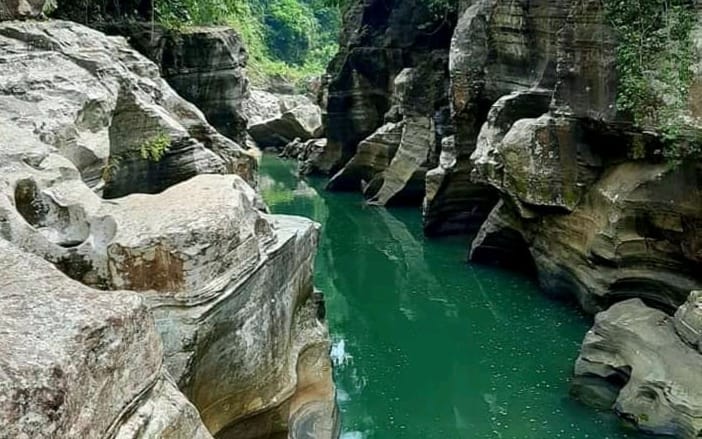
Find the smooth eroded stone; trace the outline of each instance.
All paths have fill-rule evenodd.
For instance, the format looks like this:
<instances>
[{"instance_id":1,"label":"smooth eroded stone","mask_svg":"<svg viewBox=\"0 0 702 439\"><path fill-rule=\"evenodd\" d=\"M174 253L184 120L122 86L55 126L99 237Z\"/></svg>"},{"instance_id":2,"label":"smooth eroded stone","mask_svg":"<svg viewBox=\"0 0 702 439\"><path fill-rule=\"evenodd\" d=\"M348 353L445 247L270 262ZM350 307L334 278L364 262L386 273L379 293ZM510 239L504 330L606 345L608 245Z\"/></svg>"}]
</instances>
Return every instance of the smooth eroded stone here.
<instances>
[{"instance_id":1,"label":"smooth eroded stone","mask_svg":"<svg viewBox=\"0 0 702 439\"><path fill-rule=\"evenodd\" d=\"M685 439L697 438L702 432L702 382L698 373L702 358L702 354L683 341L676 332L673 319L664 312L648 307L639 299L632 299L613 305L610 309L597 315L594 326L586 335L579 357L576 362L572 387L573 395L590 405L605 409L612 409L621 417L646 433L674 436Z\"/></svg>"},{"instance_id":2,"label":"smooth eroded stone","mask_svg":"<svg viewBox=\"0 0 702 439\"><path fill-rule=\"evenodd\" d=\"M0 438L39 437L53 438L74 437L103 437L111 435L124 439L152 437L211 439L195 409L170 381L162 367L162 347L152 316L137 294L124 291L105 292L97 291L69 279L49 263L36 256L24 252L0 238L0 269L3 274L0 296L3 317L0 321Z\"/></svg>"}]
</instances>

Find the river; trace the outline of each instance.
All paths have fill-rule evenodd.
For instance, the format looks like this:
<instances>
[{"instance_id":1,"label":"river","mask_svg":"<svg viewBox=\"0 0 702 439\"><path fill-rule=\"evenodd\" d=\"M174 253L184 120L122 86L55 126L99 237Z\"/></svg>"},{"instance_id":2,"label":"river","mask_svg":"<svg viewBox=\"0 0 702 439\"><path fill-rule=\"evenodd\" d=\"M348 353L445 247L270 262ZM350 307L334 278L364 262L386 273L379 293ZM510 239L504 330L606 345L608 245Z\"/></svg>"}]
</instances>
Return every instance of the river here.
<instances>
[{"instance_id":1,"label":"river","mask_svg":"<svg viewBox=\"0 0 702 439\"><path fill-rule=\"evenodd\" d=\"M643 437L624 428L612 414L594 411L568 398L569 378L581 342L592 321L573 306L546 298L532 281L517 274L489 267L466 264L467 238L426 239L422 234L420 214L416 208L388 209L365 206L360 195L324 192L322 180L300 180L296 175L296 164L270 156L264 156L261 169L261 190L273 213L294 214L312 218L322 224L321 239L316 265L316 285L325 293L340 411L342 416L342 439L537 439L568 438L618 439Z\"/></svg>"}]
</instances>

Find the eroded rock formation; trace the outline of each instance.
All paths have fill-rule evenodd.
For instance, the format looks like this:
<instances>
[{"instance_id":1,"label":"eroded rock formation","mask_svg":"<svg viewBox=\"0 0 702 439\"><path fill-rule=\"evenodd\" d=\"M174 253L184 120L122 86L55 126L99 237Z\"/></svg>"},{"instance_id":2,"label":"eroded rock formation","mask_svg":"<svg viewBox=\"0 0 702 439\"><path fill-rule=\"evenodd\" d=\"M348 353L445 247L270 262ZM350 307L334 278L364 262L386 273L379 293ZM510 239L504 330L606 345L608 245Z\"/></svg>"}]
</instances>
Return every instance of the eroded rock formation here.
<instances>
[{"instance_id":1,"label":"eroded rock formation","mask_svg":"<svg viewBox=\"0 0 702 439\"><path fill-rule=\"evenodd\" d=\"M256 438L290 431L290 437L333 437L337 429L327 329L320 319L322 302L313 292L312 271L318 227L307 219L261 214L257 193L252 189L256 176L256 155L216 132L195 107L176 94L158 74L158 67L129 47L123 38L109 36L70 22L0 22L0 210L0 262L4 272L17 273L0 290L0 300L11 309L27 306L31 314L12 313L0 323L1 344L9 350L0 364L0 386L11 386L9 405L2 405L0 436L15 437L22 432L45 437L185 437ZM39 405L40 420L33 417L32 404ZM49 266L50 261L74 282Z\"/></svg>"},{"instance_id":2,"label":"eroded rock formation","mask_svg":"<svg viewBox=\"0 0 702 439\"><path fill-rule=\"evenodd\" d=\"M557 294L575 294L586 310L596 312L623 298L641 296L665 309L675 309L685 298L690 290L700 287L698 251L702 238L698 231L702 213L698 208L701 184L697 165L692 162L676 167L670 166L651 152L660 147L650 135L637 132L616 110L615 48L601 5L596 2L566 2L570 12L565 17L555 12L549 26L561 29L553 43L543 78L556 78L539 84L529 90L516 91L497 99L475 140L475 147L470 162L472 180L498 190L504 202L494 209L472 246L472 260L491 262L494 257L514 266L517 260L505 260L524 253L510 248L528 248L537 268L541 284L547 291ZM688 110L691 129L700 126L696 106L691 102ZM631 160L631 152L638 143L647 153L643 160ZM500 4L496 2L489 23L500 23ZM531 34L539 36L537 22ZM508 240L500 235L519 238Z\"/></svg>"},{"instance_id":3,"label":"eroded rock formation","mask_svg":"<svg viewBox=\"0 0 702 439\"><path fill-rule=\"evenodd\" d=\"M97 291L68 278L51 264L39 257L22 251L0 238L0 268L4 274L0 300L4 316L0 325L0 395L0 438L37 437L53 438L86 437L153 438L213 438L203 424L197 411L178 389L163 365L162 344L151 314L136 293L125 291Z\"/></svg>"},{"instance_id":4,"label":"eroded rock formation","mask_svg":"<svg viewBox=\"0 0 702 439\"><path fill-rule=\"evenodd\" d=\"M167 29L149 24L115 22L93 24L100 29L110 34L122 35L128 38L130 44L153 61L160 67L162 75L176 92L203 111L209 123L225 136L243 145L246 139L247 120L242 107L245 100L249 98L249 83L246 73L248 54L238 33L233 28L222 26L200 27L188 27L181 29Z\"/></svg>"},{"instance_id":5,"label":"eroded rock formation","mask_svg":"<svg viewBox=\"0 0 702 439\"><path fill-rule=\"evenodd\" d=\"M361 190L374 205L398 202L419 203L423 197L424 175L438 162L437 140L452 130L448 117L448 48L454 20L454 11L438 18L423 1L388 1L365 0L353 3L347 12L341 38L341 50L329 67L330 79L326 90L328 146L319 161L319 171L336 173L328 185L331 190Z\"/></svg>"},{"instance_id":6,"label":"eroded rock formation","mask_svg":"<svg viewBox=\"0 0 702 439\"><path fill-rule=\"evenodd\" d=\"M254 90L249 98L244 104L244 111L248 118L248 132L256 143L262 148L273 147L281 148L296 139L304 141L321 137L324 131L321 108L304 95L277 95L261 90Z\"/></svg>"},{"instance_id":7,"label":"eroded rock formation","mask_svg":"<svg viewBox=\"0 0 702 439\"><path fill-rule=\"evenodd\" d=\"M580 355L576 363L572 391L575 396L591 406L607 409L613 408L623 418L641 430L653 434L673 436L688 439L698 438L702 431L702 383L699 378L699 366L702 360L697 344L689 345L689 331L694 330L698 336L700 328L699 294L690 295L690 302L683 306L674 317L655 309L648 307L639 299L632 299L618 303L605 312L598 314L594 326L586 335ZM686 328L684 332L678 332L681 326Z\"/></svg>"}]
</instances>

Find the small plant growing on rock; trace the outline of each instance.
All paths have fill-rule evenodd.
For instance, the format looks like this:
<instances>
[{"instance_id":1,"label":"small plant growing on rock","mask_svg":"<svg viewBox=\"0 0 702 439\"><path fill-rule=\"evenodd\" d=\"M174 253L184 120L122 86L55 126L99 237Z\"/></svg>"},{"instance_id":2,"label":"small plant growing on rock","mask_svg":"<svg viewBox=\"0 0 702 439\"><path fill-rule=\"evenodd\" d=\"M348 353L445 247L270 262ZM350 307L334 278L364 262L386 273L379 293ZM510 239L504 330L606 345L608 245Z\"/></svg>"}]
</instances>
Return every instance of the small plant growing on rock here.
<instances>
[{"instance_id":1,"label":"small plant growing on rock","mask_svg":"<svg viewBox=\"0 0 702 439\"><path fill-rule=\"evenodd\" d=\"M165 133L161 133L153 138L143 143L139 148L139 153L142 159L154 162L159 162L170 148L171 144L171 139Z\"/></svg>"},{"instance_id":2,"label":"small plant growing on rock","mask_svg":"<svg viewBox=\"0 0 702 439\"><path fill-rule=\"evenodd\" d=\"M106 182L110 182L114 176L120 169L122 162L130 158L137 157L150 162L159 162L165 155L171 147L171 139L166 133L160 133L159 134L141 144L140 146L131 148L119 154L111 155L106 165L102 168L101 175L102 179Z\"/></svg>"}]
</instances>

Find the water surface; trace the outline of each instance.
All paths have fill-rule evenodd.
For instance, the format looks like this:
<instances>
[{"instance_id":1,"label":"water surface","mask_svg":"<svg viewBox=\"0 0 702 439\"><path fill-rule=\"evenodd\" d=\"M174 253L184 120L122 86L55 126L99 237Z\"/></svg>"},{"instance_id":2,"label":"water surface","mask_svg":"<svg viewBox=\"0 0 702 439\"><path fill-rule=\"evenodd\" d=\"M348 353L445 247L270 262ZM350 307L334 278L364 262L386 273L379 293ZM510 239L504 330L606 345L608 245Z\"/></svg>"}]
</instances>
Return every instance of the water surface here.
<instances>
[{"instance_id":1,"label":"water surface","mask_svg":"<svg viewBox=\"0 0 702 439\"><path fill-rule=\"evenodd\" d=\"M323 225L316 267L316 285L325 292L340 410L342 414L343 439L466 439L534 439L571 438L616 439L642 437L629 432L610 414L593 411L568 398L568 382L579 346L592 321L571 306L547 299L531 281L513 273L465 263L467 238L428 240L422 236L420 213L415 209L385 209L365 206L360 195L323 192L323 180L299 180L294 164L266 155L262 164L262 191L273 212L309 216Z\"/></svg>"}]
</instances>

